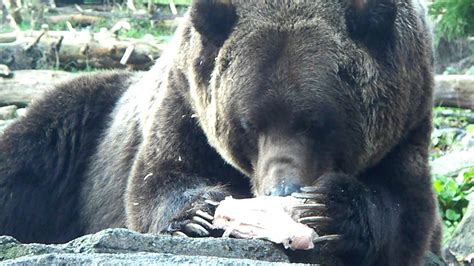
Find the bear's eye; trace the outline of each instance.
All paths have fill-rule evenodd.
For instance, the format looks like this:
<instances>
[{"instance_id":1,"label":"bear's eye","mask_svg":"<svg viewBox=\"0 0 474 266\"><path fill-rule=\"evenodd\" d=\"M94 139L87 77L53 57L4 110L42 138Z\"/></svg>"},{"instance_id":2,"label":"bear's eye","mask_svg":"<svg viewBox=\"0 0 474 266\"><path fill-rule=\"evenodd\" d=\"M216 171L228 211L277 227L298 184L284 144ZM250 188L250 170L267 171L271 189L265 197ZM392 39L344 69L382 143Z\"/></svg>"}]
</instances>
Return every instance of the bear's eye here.
<instances>
[{"instance_id":1,"label":"bear's eye","mask_svg":"<svg viewBox=\"0 0 474 266\"><path fill-rule=\"evenodd\" d=\"M309 120L305 119L300 119L295 122L293 126L294 132L296 132L296 134L304 134L311 130L313 126L313 122Z\"/></svg>"}]
</instances>

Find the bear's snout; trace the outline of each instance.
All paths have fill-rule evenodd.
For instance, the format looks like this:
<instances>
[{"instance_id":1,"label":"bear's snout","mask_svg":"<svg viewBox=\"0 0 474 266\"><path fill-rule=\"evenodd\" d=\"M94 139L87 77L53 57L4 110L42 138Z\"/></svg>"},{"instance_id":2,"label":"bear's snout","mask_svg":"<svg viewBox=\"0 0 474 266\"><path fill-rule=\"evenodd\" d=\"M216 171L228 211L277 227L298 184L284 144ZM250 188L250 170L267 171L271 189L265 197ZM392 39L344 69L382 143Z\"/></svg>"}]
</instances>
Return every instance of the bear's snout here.
<instances>
[{"instance_id":1,"label":"bear's snout","mask_svg":"<svg viewBox=\"0 0 474 266\"><path fill-rule=\"evenodd\" d=\"M265 191L265 195L268 196L288 196L295 192L299 192L301 185L298 183L291 182L289 183L283 183Z\"/></svg>"},{"instance_id":2,"label":"bear's snout","mask_svg":"<svg viewBox=\"0 0 474 266\"><path fill-rule=\"evenodd\" d=\"M311 167L310 162L310 158L309 144L306 139L301 137L297 138L293 137L273 136L264 136L259 139L259 152L257 166L254 181L255 195L278 196L287 196L299 191L300 187L310 185L310 182L308 174Z\"/></svg>"},{"instance_id":3,"label":"bear's snout","mask_svg":"<svg viewBox=\"0 0 474 266\"><path fill-rule=\"evenodd\" d=\"M263 194L267 196L287 196L294 192L298 192L301 186L303 186L303 179L302 166L293 159L286 157L278 157L271 159L267 162L266 171L262 173L263 177Z\"/></svg>"}]
</instances>

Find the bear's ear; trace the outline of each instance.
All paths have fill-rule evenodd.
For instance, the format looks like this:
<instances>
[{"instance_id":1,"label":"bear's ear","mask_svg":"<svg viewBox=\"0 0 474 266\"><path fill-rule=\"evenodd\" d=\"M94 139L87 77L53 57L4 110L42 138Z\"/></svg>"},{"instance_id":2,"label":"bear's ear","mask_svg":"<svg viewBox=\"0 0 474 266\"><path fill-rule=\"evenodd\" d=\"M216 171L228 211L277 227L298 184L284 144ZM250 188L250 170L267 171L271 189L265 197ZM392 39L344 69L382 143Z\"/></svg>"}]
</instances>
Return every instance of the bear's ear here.
<instances>
[{"instance_id":1,"label":"bear's ear","mask_svg":"<svg viewBox=\"0 0 474 266\"><path fill-rule=\"evenodd\" d=\"M230 33L237 19L236 12L231 0L194 0L190 12L191 20L194 27L198 32L212 42L219 46L224 42Z\"/></svg>"},{"instance_id":2,"label":"bear's ear","mask_svg":"<svg viewBox=\"0 0 474 266\"><path fill-rule=\"evenodd\" d=\"M385 38L393 33L394 24L397 11L395 0L348 0L348 8L346 18L348 28L352 37L369 41L381 41Z\"/></svg>"}]
</instances>

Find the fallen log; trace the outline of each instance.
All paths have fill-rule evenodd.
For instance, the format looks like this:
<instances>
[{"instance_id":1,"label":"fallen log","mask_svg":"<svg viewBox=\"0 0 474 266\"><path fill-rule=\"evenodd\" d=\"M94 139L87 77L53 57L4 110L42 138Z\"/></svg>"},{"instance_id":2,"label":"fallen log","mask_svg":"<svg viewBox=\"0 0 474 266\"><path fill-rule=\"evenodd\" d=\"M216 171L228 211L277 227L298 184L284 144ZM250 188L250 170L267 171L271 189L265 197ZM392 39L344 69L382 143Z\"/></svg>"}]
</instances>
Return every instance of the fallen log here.
<instances>
[{"instance_id":1,"label":"fallen log","mask_svg":"<svg viewBox=\"0 0 474 266\"><path fill-rule=\"evenodd\" d=\"M30 103L33 99L37 97L45 91L51 88L55 85L70 79L78 74L71 73L63 71L41 70L19 70L14 72L13 78L6 78L0 77L0 106L8 105L12 104L20 106L24 106Z\"/></svg>"},{"instance_id":2,"label":"fallen log","mask_svg":"<svg viewBox=\"0 0 474 266\"><path fill-rule=\"evenodd\" d=\"M36 70L16 70L14 74L13 78L0 78L0 105L20 103L25 106L28 102L47 88L52 86L58 82L64 81L75 75L68 72L60 71ZM435 90L435 106L457 107L470 109L474 109L474 76L437 76Z\"/></svg>"},{"instance_id":3,"label":"fallen log","mask_svg":"<svg viewBox=\"0 0 474 266\"><path fill-rule=\"evenodd\" d=\"M109 69L112 68L142 70L148 69L160 55L164 46L156 41L125 38L119 38L114 34L105 29L99 33L60 31L46 31L20 32L16 37L16 41L7 43L0 43L0 50L5 56L0 56L0 63L9 66L12 70L25 69L52 68L62 67L66 69L105 68ZM126 51L129 47L133 47L133 51L125 62L121 61ZM2 36L0 33L0 40Z\"/></svg>"},{"instance_id":4,"label":"fallen log","mask_svg":"<svg viewBox=\"0 0 474 266\"><path fill-rule=\"evenodd\" d=\"M95 16L80 14L71 14L67 15L60 15L50 16L46 18L47 23L49 24L53 24L64 23L68 21L76 25L87 26L87 25L91 25L100 21L104 19L103 18Z\"/></svg>"},{"instance_id":5,"label":"fallen log","mask_svg":"<svg viewBox=\"0 0 474 266\"><path fill-rule=\"evenodd\" d=\"M434 93L434 104L437 106L454 107L470 109L474 109L474 76L470 75L440 75L436 77L435 83L436 85Z\"/></svg>"},{"instance_id":6,"label":"fallen log","mask_svg":"<svg viewBox=\"0 0 474 266\"><path fill-rule=\"evenodd\" d=\"M16 38L17 34L16 32L11 32L13 33L5 33L0 35L0 43L10 43L15 41L17 37Z\"/></svg>"},{"instance_id":7,"label":"fallen log","mask_svg":"<svg viewBox=\"0 0 474 266\"><path fill-rule=\"evenodd\" d=\"M55 14L75 15L79 14L89 16L97 17L107 19L124 19L147 20L157 21L166 20L170 20L175 19L179 15L167 14L160 12L156 12L152 14L147 13L142 10L136 10L130 13L122 12L115 12L111 9L102 10L84 9L76 5L75 7L69 6L62 7L58 7L54 9L49 9L51 16L55 16Z\"/></svg>"}]
</instances>

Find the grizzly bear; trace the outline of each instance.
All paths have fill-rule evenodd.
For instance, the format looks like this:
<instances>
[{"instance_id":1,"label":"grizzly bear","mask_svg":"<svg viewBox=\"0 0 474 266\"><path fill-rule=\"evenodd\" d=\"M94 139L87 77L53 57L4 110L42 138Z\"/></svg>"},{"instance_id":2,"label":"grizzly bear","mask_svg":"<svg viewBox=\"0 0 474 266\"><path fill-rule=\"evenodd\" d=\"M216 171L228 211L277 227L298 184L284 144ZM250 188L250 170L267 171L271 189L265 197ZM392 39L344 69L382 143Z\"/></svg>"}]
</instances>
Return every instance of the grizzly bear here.
<instances>
[{"instance_id":1,"label":"grizzly bear","mask_svg":"<svg viewBox=\"0 0 474 266\"><path fill-rule=\"evenodd\" d=\"M148 73L109 72L84 76L58 86L30 105L28 113L5 131L0 140L0 234L11 235L25 242L61 243L81 235L112 227L125 227L141 232L185 234L189 236L219 235L201 219L211 217L215 204L229 195L239 198L267 195L282 196L302 192L326 208L306 212L306 216L324 217L310 224L320 236L340 235L317 243L322 253L349 265L419 265L426 251L431 250L439 254L440 236L435 196L432 190L428 161L428 148L430 140L433 79L433 60L431 39L421 4L415 0L359 0L265 1L195 0L169 48Z\"/></svg>"}]
</instances>

